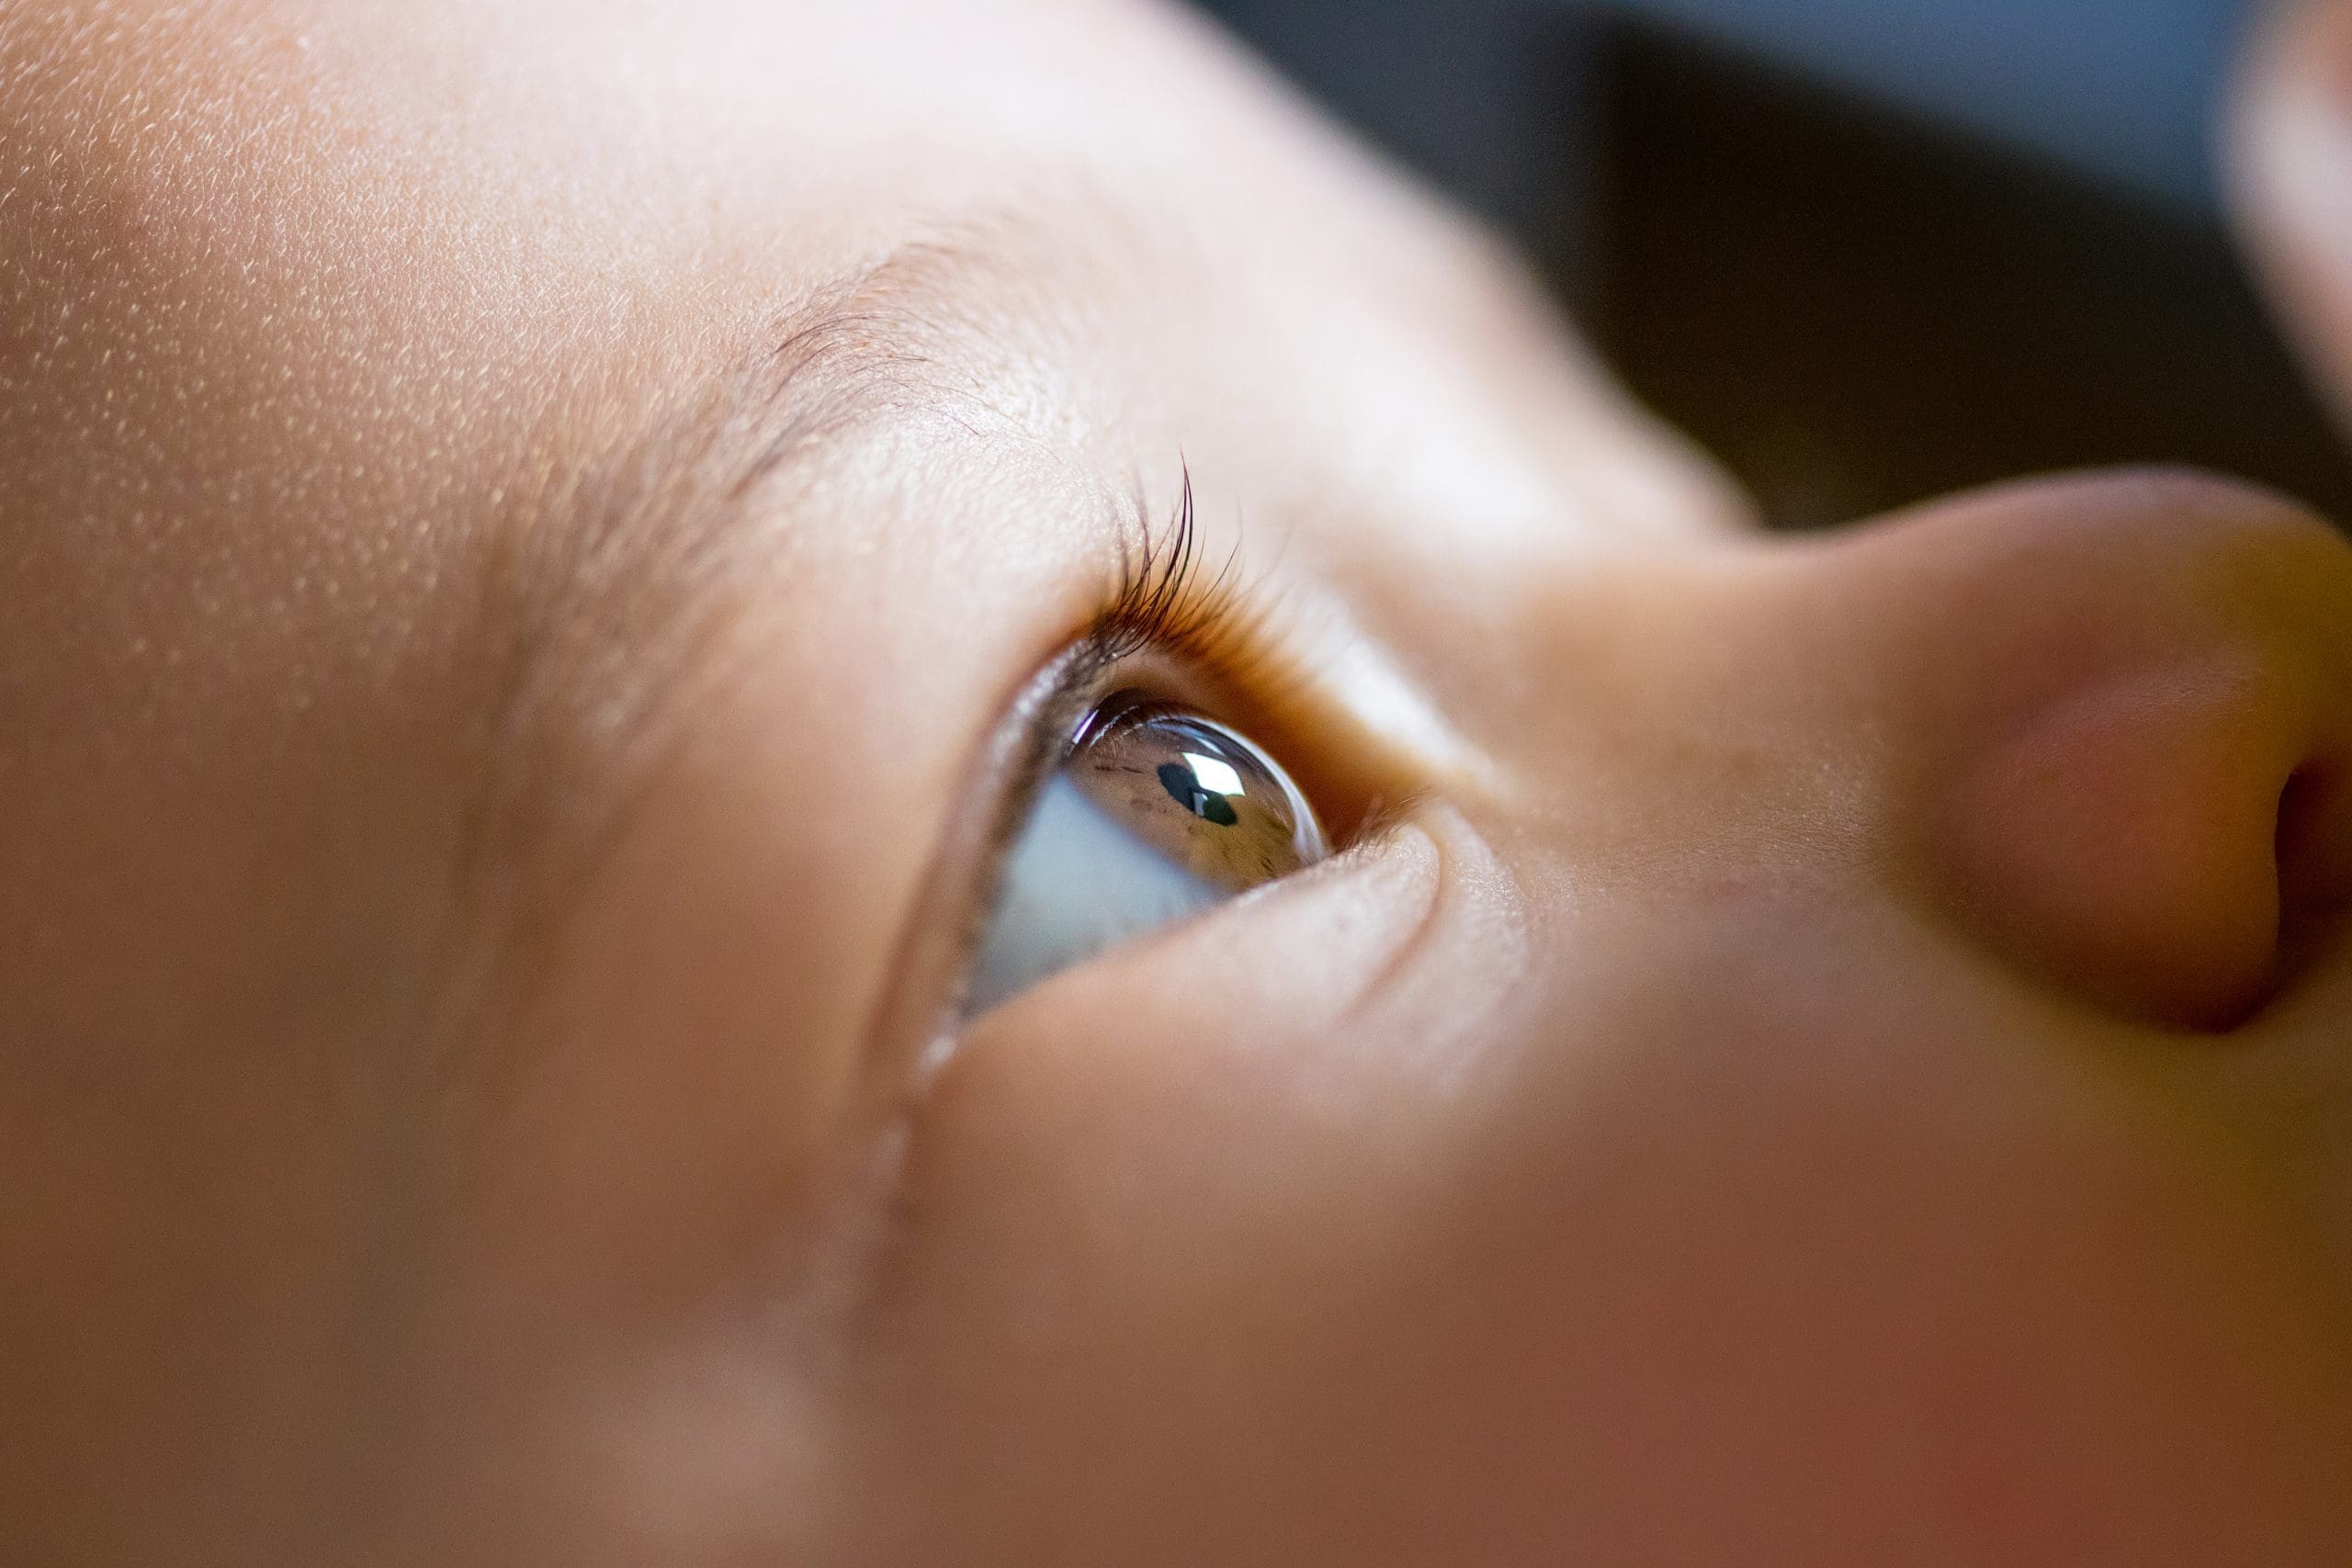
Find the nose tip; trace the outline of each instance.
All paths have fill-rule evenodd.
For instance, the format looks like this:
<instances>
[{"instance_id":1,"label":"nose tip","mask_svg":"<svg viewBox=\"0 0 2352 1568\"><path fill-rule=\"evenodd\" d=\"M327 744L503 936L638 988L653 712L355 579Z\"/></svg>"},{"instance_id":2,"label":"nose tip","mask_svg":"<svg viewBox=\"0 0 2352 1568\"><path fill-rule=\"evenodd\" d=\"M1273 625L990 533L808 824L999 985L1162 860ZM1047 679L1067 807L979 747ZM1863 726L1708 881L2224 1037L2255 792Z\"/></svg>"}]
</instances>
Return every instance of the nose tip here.
<instances>
[{"instance_id":1,"label":"nose tip","mask_svg":"<svg viewBox=\"0 0 2352 1568\"><path fill-rule=\"evenodd\" d=\"M1938 733L1924 789L1928 857L1950 900L1982 938L2026 968L2124 1016L2178 1029L2220 1030L2244 1019L2277 987L2297 949L2318 941L2352 877L2352 547L2309 514L2262 491L2199 476L2140 474L2023 486L1952 507L1900 546L1934 563L1942 604L1911 628Z\"/></svg>"}]
</instances>

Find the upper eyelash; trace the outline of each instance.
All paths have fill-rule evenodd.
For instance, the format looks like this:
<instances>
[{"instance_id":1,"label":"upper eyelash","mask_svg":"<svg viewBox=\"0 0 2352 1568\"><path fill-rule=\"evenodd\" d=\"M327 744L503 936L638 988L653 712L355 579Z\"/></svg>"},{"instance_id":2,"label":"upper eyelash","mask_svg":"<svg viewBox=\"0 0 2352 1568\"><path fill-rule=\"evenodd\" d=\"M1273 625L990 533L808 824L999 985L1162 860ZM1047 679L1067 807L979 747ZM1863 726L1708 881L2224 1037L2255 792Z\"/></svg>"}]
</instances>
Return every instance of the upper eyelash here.
<instances>
[{"instance_id":1,"label":"upper eyelash","mask_svg":"<svg viewBox=\"0 0 2352 1568\"><path fill-rule=\"evenodd\" d=\"M1141 499L1117 577L1100 611L1030 684L1001 739L1021 750L996 750L983 772L1000 782L988 794L993 807L972 879L963 931L956 944L959 970L969 964L987 925L1004 863L1043 783L1069 755L1081 721L1107 698L1114 671L1139 654L1165 653L1199 667L1218 684L1270 706L1286 704L1304 685L1296 656L1268 626L1278 602L1261 584L1243 581L1238 539L1214 576L1204 581L1189 466L1184 466L1176 504L1164 528L1155 530ZM949 1032L960 1027L960 999L950 1008Z\"/></svg>"},{"instance_id":2,"label":"upper eyelash","mask_svg":"<svg viewBox=\"0 0 2352 1568\"><path fill-rule=\"evenodd\" d=\"M1172 653L1195 662L1229 685L1244 688L1283 684L1266 681L1264 665L1272 641L1265 625L1270 606L1239 576L1241 542L1238 539L1213 576L1205 575L1189 465L1182 467L1178 501L1164 527L1155 533L1143 508L1134 542L1124 554L1114 592L1083 639L1091 653L1090 664L1099 671L1146 650Z\"/></svg>"},{"instance_id":3,"label":"upper eyelash","mask_svg":"<svg viewBox=\"0 0 2352 1568\"><path fill-rule=\"evenodd\" d=\"M1245 608L1248 602L1237 574L1238 543L1213 579L1204 581L1189 466L1183 468L1177 503L1164 529L1154 531L1147 506L1137 500L1135 528L1110 595L1079 637L1034 682L1016 723L1028 740L997 795L994 819L988 831L979 886L960 946L967 961L985 928L997 878L1043 782L1068 758L1082 721L1110 694L1105 689L1113 670L1139 654L1164 651L1202 665L1221 679L1255 670L1261 656L1241 650L1261 647L1262 612Z\"/></svg>"},{"instance_id":4,"label":"upper eyelash","mask_svg":"<svg viewBox=\"0 0 2352 1568\"><path fill-rule=\"evenodd\" d=\"M1212 575L1205 572L1189 465L1182 465L1178 499L1163 527L1155 530L1140 500L1114 591L1063 664L1063 705L1052 755L1041 759L1037 777L1069 755L1089 716L1113 692L1112 671L1139 653L1168 656L1210 682L1212 709L1227 707L1220 695L1241 710L1219 716L1240 719L1263 741L1329 734L1326 703L1317 700L1322 671L1317 652L1330 630L1303 604L1265 578L1243 570L1239 537ZM1339 847L1374 838L1411 816L1428 794L1425 786L1384 767L1379 784L1367 790L1328 789L1317 806ZM1352 800L1354 807L1331 814L1333 800ZM1290 770L1306 786L1312 775L1293 765Z\"/></svg>"},{"instance_id":5,"label":"upper eyelash","mask_svg":"<svg viewBox=\"0 0 2352 1568\"><path fill-rule=\"evenodd\" d=\"M1111 592L1083 629L1039 679L1024 725L1031 739L1004 798L1005 809L991 837L998 855L1008 846L1042 780L1069 754L1084 721L1107 695L1112 671L1138 655L1162 652L1200 667L1222 683L1261 686L1267 676L1263 605L1250 602L1238 575L1238 543L1214 577L1204 582L1189 465L1182 467L1178 500L1164 529L1154 529L1148 506L1138 497L1132 532Z\"/></svg>"}]
</instances>

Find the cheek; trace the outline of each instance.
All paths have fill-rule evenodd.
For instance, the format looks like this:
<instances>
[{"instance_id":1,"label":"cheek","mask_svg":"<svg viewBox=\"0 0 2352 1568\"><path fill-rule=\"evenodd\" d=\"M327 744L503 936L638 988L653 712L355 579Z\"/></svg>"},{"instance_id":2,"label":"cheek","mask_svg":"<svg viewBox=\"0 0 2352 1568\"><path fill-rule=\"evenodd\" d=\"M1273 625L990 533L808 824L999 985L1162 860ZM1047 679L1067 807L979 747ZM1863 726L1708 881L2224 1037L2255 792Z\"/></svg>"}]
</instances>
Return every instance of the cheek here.
<instances>
[{"instance_id":1,"label":"cheek","mask_svg":"<svg viewBox=\"0 0 2352 1568\"><path fill-rule=\"evenodd\" d=\"M1678 927L1584 932L1513 1100L1494 1109L1473 1223L1434 1242L1458 1297L1443 1319L1479 1321L1460 1420L1487 1434L1527 1434L1554 1483L1531 1466L1524 1498L1568 1498L1577 1526L1605 1532L1595 1549L1714 1562L1758 1540L1787 1543L1806 1562L1926 1558L2016 1562L2305 1560L2314 1539L2352 1545L2340 1479L2352 1457L2351 1341L2332 1314L2308 1237L2240 1141L2201 1108L2124 1077L2081 1023L1995 998L1939 946L1845 899L1816 911L1753 901Z\"/></svg>"},{"instance_id":2,"label":"cheek","mask_svg":"<svg viewBox=\"0 0 2352 1568\"><path fill-rule=\"evenodd\" d=\"M1606 1069L1581 1081L1577 1101L1497 1134L1513 1152L1435 1269L1462 1297L1441 1314L1450 1328L1476 1322L1459 1421L1493 1438L1522 1434L1557 1477L1574 1477L1576 1520L1605 1533L1600 1548L1712 1561L1760 1539L1803 1545L1804 1560L1902 1561L1964 1542L1968 1561L2300 1561L2312 1532L2352 1529L2334 1498L2347 1458L2343 1340L2284 1221L2240 1160L2161 1112L2120 1102L2116 1086L2014 1061L1917 1017L1897 1032L1769 1018L1678 1020L1662 1033L1623 1033ZM1545 1495L1533 1464L1521 1499Z\"/></svg>"},{"instance_id":3,"label":"cheek","mask_svg":"<svg viewBox=\"0 0 2352 1568\"><path fill-rule=\"evenodd\" d=\"M995 1542L1009 1559L1159 1562L1183 1542L1192 1561L1256 1561L1281 1541L1320 1553L1360 1511L1347 1503L1367 1469L1331 1423L1373 1436L1388 1422L1393 1391L1381 1365L1396 1346L1384 1300L1414 1273L1436 1209L1453 1201L1443 1122L1427 1110L1458 1095L1480 1056L1476 1016L1442 980L1484 968L1501 995L1516 943L1502 913L1468 896L1428 840L1410 836L1372 867L1340 861L1136 951L1070 971L984 1021L933 1094L914 1132L903 1205L908 1238L882 1293L877 1359L886 1366L889 1462L909 1481L905 1504L947 1540ZM1417 1018L1410 1031L1383 1024L1398 1012Z\"/></svg>"},{"instance_id":4,"label":"cheek","mask_svg":"<svg viewBox=\"0 0 2352 1568\"><path fill-rule=\"evenodd\" d=\"M1335 1008L1305 1003L1314 986L1250 964L1248 921L1196 944L1233 964L1229 986L1152 982L1185 942L1081 976L983 1042L930 1112L909 1187L910 1235L876 1341L890 1376L876 1423L914 1508L956 1539L1089 1549L1109 1560L1510 1560L1574 1549L1600 1560L1724 1560L1768 1540L1807 1560L1896 1560L1963 1543L1990 1561L2165 1560L2193 1541L2195 1561L2310 1540L2341 1459L2342 1371L2250 1176L2193 1125L2110 1083L2004 1044L1993 1020L1962 1030L1936 996L1902 998L1789 961L1786 910L1702 954L1651 930L1580 933L1571 960L1478 966L1512 942L1460 900L1432 919L1385 987ZM1893 935L1817 931L1803 948L1920 966ZM1395 932L1356 932L1365 951L1394 952ZM1047 1021L1084 1016L1097 1028L1062 1034Z\"/></svg>"}]
</instances>

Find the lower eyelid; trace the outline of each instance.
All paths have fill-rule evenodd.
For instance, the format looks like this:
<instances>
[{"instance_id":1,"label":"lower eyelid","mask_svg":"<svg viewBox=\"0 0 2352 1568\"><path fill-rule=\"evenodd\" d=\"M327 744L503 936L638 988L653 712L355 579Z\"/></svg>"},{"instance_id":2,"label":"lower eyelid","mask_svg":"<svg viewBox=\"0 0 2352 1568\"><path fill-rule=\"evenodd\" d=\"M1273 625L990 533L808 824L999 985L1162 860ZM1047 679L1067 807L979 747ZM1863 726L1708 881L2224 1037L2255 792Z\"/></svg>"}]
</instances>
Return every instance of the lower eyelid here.
<instances>
[{"instance_id":1,"label":"lower eyelid","mask_svg":"<svg viewBox=\"0 0 2352 1568\"><path fill-rule=\"evenodd\" d=\"M1374 1013L1435 1003L1419 1028L1430 1045L1484 1023L1487 1007L1464 1005L1474 995L1491 1007L1515 988L1529 962L1527 901L1516 877L1491 846L1451 807L1425 803L1370 834L1351 854L1406 854L1419 881L1396 889L1419 900L1410 927L1396 939L1377 967L1364 976L1344 1021L1360 1022ZM1432 997L1416 997L1417 982L1446 965L1449 958L1459 962Z\"/></svg>"},{"instance_id":2,"label":"lower eyelid","mask_svg":"<svg viewBox=\"0 0 2352 1568\"><path fill-rule=\"evenodd\" d=\"M1080 1029L1143 1037L1195 1027L1225 1033L1245 1029L1273 1042L1288 1037L1341 1042L1351 1026L1391 1006L1430 1012L1417 1027L1447 1033L1476 1021L1458 1008L1461 993L1454 986L1423 987L1416 977L1455 954L1470 957L1496 995L1506 989L1525 947L1508 911L1517 906L1496 856L1449 810L1422 811L1318 865L1062 972L972 1023L959 1050L988 1051L1045 1030Z\"/></svg>"},{"instance_id":3,"label":"lower eyelid","mask_svg":"<svg viewBox=\"0 0 2352 1568\"><path fill-rule=\"evenodd\" d=\"M892 1192L898 1259L876 1294L902 1299L914 1277L904 1262L972 1235L972 1170L1060 1172L1057 1131L1106 1105L1148 1118L1162 1100L1153 1085L1219 1094L1227 1068L1261 1075L1266 1088L1312 1106L1332 1087L1361 1082L1369 1052L1380 1054L1406 1093L1452 1094L1482 1058L1495 1011L1521 998L1528 950L1517 882L1473 828L1440 802L1311 868L1057 975L965 1025L902 1102Z\"/></svg>"}]
</instances>

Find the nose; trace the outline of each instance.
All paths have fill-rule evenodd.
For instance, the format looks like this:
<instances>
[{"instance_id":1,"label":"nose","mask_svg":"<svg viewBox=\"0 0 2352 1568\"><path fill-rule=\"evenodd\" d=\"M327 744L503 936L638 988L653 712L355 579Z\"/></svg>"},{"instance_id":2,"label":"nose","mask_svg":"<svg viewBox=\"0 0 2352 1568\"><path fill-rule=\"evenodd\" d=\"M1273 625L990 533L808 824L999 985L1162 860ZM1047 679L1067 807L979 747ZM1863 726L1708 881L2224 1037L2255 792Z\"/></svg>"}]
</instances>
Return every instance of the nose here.
<instances>
[{"instance_id":1,"label":"nose","mask_svg":"<svg viewBox=\"0 0 2352 1568\"><path fill-rule=\"evenodd\" d=\"M2352 547L2307 513L2260 491L2192 475L2136 474L2036 482L1952 502L1858 539L1833 575L1881 628L1889 723L1916 736L1902 795L1916 829L1903 836L1933 894L1963 927L2015 965L2132 1019L2182 1029L2225 1029L2259 1006L2305 947L2324 940L2352 874Z\"/></svg>"}]
</instances>

